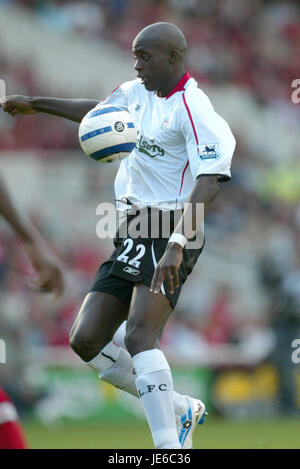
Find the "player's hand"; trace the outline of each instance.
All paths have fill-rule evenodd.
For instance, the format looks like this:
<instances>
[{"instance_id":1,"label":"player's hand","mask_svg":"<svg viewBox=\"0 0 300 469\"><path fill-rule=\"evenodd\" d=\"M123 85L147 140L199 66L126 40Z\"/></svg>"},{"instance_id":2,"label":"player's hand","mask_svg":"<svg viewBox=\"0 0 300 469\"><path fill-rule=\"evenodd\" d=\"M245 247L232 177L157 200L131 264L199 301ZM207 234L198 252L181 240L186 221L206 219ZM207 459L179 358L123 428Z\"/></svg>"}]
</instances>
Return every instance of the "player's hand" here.
<instances>
[{"instance_id":1,"label":"player's hand","mask_svg":"<svg viewBox=\"0 0 300 469\"><path fill-rule=\"evenodd\" d=\"M155 293L159 293L162 285L165 280L167 289L172 295L180 284L179 279L179 268L181 264L183 259L182 248L179 244L174 242L175 243L169 243L164 254L158 264L156 268L153 276L151 285L150 290Z\"/></svg>"},{"instance_id":2,"label":"player's hand","mask_svg":"<svg viewBox=\"0 0 300 469\"><path fill-rule=\"evenodd\" d=\"M62 268L59 262L49 250L46 245L40 244L37 242L25 242L24 247L31 263L37 273L37 279L31 279L27 286L34 290L44 292L52 292L56 294L56 298L59 298L64 293L64 277Z\"/></svg>"},{"instance_id":3,"label":"player's hand","mask_svg":"<svg viewBox=\"0 0 300 469\"><path fill-rule=\"evenodd\" d=\"M28 115L37 113L38 111L34 109L32 102L32 98L19 95L14 95L12 96L8 96L0 98L0 105L4 111L8 113L12 116L14 116L17 114L23 114Z\"/></svg>"}]
</instances>

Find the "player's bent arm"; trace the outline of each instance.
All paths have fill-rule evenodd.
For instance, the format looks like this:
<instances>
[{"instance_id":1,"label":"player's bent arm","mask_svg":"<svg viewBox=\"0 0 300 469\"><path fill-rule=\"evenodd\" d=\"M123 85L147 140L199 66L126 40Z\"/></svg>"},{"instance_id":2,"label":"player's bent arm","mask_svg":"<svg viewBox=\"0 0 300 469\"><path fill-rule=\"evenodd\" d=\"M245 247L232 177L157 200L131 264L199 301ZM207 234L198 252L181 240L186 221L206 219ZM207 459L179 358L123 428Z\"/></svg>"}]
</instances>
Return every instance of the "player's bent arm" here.
<instances>
[{"instance_id":1,"label":"player's bent arm","mask_svg":"<svg viewBox=\"0 0 300 469\"><path fill-rule=\"evenodd\" d=\"M29 97L16 95L14 96L8 96L0 99L0 104L5 112L7 112L14 117L18 113L28 115L40 112L56 115L79 123L88 112L97 105L99 101L95 100L81 99L67 99L43 97Z\"/></svg>"},{"instance_id":2,"label":"player's bent arm","mask_svg":"<svg viewBox=\"0 0 300 469\"><path fill-rule=\"evenodd\" d=\"M194 237L196 230L199 229L202 224L205 215L209 209L210 204L212 203L218 193L219 187L216 175L199 175L196 181L192 192L185 206L183 214L175 228L174 233L183 234L186 238L188 240ZM197 210L197 204L203 204L203 210Z\"/></svg>"},{"instance_id":3,"label":"player's bent arm","mask_svg":"<svg viewBox=\"0 0 300 469\"><path fill-rule=\"evenodd\" d=\"M155 270L152 280L150 291L155 293L159 293L163 282L166 281L168 291L172 294L179 285L179 268L182 262L183 258L182 250L186 242L194 237L195 233L202 225L205 214L208 210L211 203L215 198L218 192L218 187L217 176L213 175L201 175L196 181L192 192L185 207L184 211L171 237L166 249ZM197 204L204 204L203 210L197 211Z\"/></svg>"},{"instance_id":4,"label":"player's bent arm","mask_svg":"<svg viewBox=\"0 0 300 469\"><path fill-rule=\"evenodd\" d=\"M96 100L78 99L64 99L56 98L34 97L33 100L33 106L38 112L42 112L55 115L80 123L85 115L100 102Z\"/></svg>"}]
</instances>

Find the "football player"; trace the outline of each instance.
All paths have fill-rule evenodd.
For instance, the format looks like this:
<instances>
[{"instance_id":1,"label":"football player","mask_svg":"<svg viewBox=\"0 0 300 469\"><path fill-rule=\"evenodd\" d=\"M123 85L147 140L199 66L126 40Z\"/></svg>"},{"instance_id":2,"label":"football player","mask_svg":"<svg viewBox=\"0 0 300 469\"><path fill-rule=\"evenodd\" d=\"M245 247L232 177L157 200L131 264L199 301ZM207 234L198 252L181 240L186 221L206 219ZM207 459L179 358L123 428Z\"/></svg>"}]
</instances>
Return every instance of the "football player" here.
<instances>
[{"instance_id":1,"label":"football player","mask_svg":"<svg viewBox=\"0 0 300 469\"><path fill-rule=\"evenodd\" d=\"M111 256L98 270L95 281L81 307L70 335L71 348L104 380L140 398L143 404L156 449L192 448L192 435L197 423L203 422L205 407L202 401L175 393L169 364L159 344L164 327L177 302L183 284L193 268L203 248L204 236L199 246L189 247L188 243L202 228L203 219L197 219L197 206L205 204L205 212L218 193L220 183L231 179L230 166L236 142L227 123L215 111L209 99L185 70L184 61L187 48L185 37L179 28L169 23L155 23L143 29L132 42L137 79L122 84L104 101L64 99L16 96L9 96L1 100L2 108L12 115L44 112L80 122L86 113L93 108L101 113L101 104L108 104L126 110L132 115L139 137L135 150L120 164L115 183L116 207L126 214L129 228L124 236L117 232L114 242L115 249ZM167 239L159 232L157 237L147 236L136 238L130 234L130 228L141 212L135 209L142 207L143 216L148 216L151 224L151 208L155 208L162 214L168 212L172 234ZM178 207L182 211L179 221L175 216Z\"/></svg>"}]
</instances>

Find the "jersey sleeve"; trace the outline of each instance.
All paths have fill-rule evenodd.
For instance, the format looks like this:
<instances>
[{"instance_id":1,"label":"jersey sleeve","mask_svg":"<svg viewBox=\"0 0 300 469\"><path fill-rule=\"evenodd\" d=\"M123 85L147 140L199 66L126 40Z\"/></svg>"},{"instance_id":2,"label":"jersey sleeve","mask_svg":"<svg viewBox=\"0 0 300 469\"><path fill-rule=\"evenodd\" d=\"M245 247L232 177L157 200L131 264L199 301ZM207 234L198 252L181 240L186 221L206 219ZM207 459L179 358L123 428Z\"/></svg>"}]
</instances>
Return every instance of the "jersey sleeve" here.
<instances>
[{"instance_id":1,"label":"jersey sleeve","mask_svg":"<svg viewBox=\"0 0 300 469\"><path fill-rule=\"evenodd\" d=\"M186 143L186 147L191 171L194 181L198 176L205 175L217 175L218 181L223 182L231 179L231 162L235 146L235 139L228 125L224 119L216 113L209 99L200 89L192 93L183 93L183 104L181 116L181 127Z\"/></svg>"},{"instance_id":2,"label":"jersey sleeve","mask_svg":"<svg viewBox=\"0 0 300 469\"><path fill-rule=\"evenodd\" d=\"M105 104L105 105L110 104L113 106L116 106L124 110L128 110L128 95L126 86L126 82L125 84L119 86L113 90L109 96L108 96L103 100L99 102L95 109L96 109L102 105Z\"/></svg>"}]
</instances>

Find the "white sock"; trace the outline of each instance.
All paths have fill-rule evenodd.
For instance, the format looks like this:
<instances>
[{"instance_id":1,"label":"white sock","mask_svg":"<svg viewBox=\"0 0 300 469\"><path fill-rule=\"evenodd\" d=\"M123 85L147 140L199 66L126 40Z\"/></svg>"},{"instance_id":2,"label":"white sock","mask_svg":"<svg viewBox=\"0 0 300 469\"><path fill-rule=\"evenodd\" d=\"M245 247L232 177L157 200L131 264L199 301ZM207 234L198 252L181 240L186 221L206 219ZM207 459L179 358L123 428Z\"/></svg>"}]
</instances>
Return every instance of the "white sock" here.
<instances>
[{"instance_id":1,"label":"white sock","mask_svg":"<svg viewBox=\"0 0 300 469\"><path fill-rule=\"evenodd\" d=\"M127 348L125 344L126 329L127 321L124 321L119 327L115 333L112 339L113 342L121 347L128 352Z\"/></svg>"},{"instance_id":2,"label":"white sock","mask_svg":"<svg viewBox=\"0 0 300 469\"><path fill-rule=\"evenodd\" d=\"M135 375L134 373L132 359L129 353L118 345L112 342L110 342L104 347L96 357L87 363L91 368L98 372L101 379L116 387L137 397L138 395L135 384Z\"/></svg>"},{"instance_id":3,"label":"white sock","mask_svg":"<svg viewBox=\"0 0 300 469\"><path fill-rule=\"evenodd\" d=\"M173 399L175 414L180 415L186 412L187 404L186 398L182 395L173 390ZM113 342L121 347L128 352L125 343L126 327L127 321L124 321L115 333L113 337ZM131 376L133 383L132 389L134 388L134 396L139 397L136 390L135 382L136 374L132 371ZM132 369L133 367L133 361L132 363ZM112 373L114 372L112 369Z\"/></svg>"},{"instance_id":4,"label":"white sock","mask_svg":"<svg viewBox=\"0 0 300 469\"><path fill-rule=\"evenodd\" d=\"M139 353L133 357L133 363L136 370L137 377L135 381L138 392L143 404L145 413L150 427L156 449L177 449L181 448L178 438L176 426L173 398L173 382L169 365L162 351L158 349L153 349Z\"/></svg>"},{"instance_id":5,"label":"white sock","mask_svg":"<svg viewBox=\"0 0 300 469\"><path fill-rule=\"evenodd\" d=\"M124 321L115 333L111 342L93 359L87 363L89 366L99 373L100 378L116 387L125 391L136 397L139 397L135 382L136 376L132 359L128 352L125 344L126 326L126 321ZM185 397L173 390L173 401L175 413L176 415L180 415L186 412L187 403ZM108 359L108 361L103 358L102 352L111 357L116 361L114 362ZM119 345L119 348L114 347Z\"/></svg>"}]
</instances>

